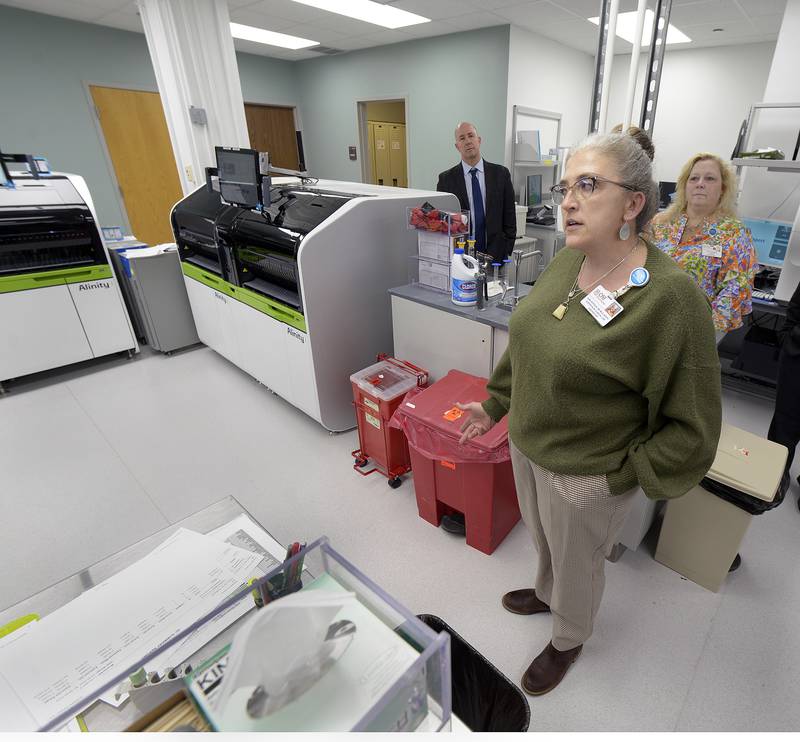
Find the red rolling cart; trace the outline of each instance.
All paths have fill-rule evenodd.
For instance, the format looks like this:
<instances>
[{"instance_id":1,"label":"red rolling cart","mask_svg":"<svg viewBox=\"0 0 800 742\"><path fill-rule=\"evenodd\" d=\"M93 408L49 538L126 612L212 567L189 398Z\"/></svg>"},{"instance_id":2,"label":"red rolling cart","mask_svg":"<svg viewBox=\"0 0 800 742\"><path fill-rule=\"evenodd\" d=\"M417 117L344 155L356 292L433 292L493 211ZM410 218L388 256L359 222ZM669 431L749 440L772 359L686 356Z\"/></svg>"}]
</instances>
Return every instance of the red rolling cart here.
<instances>
[{"instance_id":1,"label":"red rolling cart","mask_svg":"<svg viewBox=\"0 0 800 742\"><path fill-rule=\"evenodd\" d=\"M377 363L350 376L357 421L360 448L352 452L355 459L353 467L359 474L367 475L377 471L386 476L390 487L397 488L401 483L400 476L411 469L409 451L404 432L387 424L409 390L427 385L428 372L410 363L380 354ZM363 470L370 461L374 464L372 469Z\"/></svg>"}]
</instances>

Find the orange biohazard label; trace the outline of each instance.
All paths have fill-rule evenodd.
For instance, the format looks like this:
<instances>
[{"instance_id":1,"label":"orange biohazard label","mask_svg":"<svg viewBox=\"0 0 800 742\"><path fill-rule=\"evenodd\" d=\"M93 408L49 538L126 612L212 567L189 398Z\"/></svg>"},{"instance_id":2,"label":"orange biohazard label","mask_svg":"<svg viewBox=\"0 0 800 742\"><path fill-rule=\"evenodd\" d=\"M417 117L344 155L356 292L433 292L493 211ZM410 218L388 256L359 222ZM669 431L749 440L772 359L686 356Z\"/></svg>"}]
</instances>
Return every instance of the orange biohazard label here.
<instances>
[{"instance_id":1,"label":"orange biohazard label","mask_svg":"<svg viewBox=\"0 0 800 742\"><path fill-rule=\"evenodd\" d=\"M456 407L454 407L446 411L443 415L444 419L451 421L459 420L458 419L463 416L463 411Z\"/></svg>"},{"instance_id":2,"label":"orange biohazard label","mask_svg":"<svg viewBox=\"0 0 800 742\"><path fill-rule=\"evenodd\" d=\"M440 460L440 464L444 467L449 469L454 470L456 469L456 465L455 463L444 460Z\"/></svg>"}]
</instances>

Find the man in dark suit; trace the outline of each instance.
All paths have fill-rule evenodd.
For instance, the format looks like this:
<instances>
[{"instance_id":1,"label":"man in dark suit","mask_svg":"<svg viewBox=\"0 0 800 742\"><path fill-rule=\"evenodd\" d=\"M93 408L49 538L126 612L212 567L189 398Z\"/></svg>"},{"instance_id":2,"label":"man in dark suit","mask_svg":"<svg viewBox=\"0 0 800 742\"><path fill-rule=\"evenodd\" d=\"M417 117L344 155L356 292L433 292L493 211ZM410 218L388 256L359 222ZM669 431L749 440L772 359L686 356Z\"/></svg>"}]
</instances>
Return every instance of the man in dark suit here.
<instances>
[{"instance_id":1,"label":"man in dark suit","mask_svg":"<svg viewBox=\"0 0 800 742\"><path fill-rule=\"evenodd\" d=\"M516 236L516 221L513 188L509 171L503 166L483 161L480 152L481 138L473 124L464 121L455 129L455 146L461 155L462 161L454 167L439 174L436 191L452 193L458 197L462 210L470 210L472 233L476 240L476 251L491 254L496 261L501 261L511 254Z\"/></svg>"}]
</instances>

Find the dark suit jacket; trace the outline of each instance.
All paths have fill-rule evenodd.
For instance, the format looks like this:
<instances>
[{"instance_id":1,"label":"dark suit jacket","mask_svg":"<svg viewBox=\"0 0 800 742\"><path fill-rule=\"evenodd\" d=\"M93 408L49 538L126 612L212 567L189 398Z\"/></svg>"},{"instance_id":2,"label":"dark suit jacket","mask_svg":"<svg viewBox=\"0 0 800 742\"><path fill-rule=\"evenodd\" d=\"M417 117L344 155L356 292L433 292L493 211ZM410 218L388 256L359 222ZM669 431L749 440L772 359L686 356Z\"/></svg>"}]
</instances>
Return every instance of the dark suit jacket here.
<instances>
[{"instance_id":1,"label":"dark suit jacket","mask_svg":"<svg viewBox=\"0 0 800 742\"><path fill-rule=\"evenodd\" d=\"M516 238L516 220L513 188L509 170L503 166L484 161L484 173L486 192L484 207L485 211L488 252L499 262L510 255ZM469 202L461 161L454 167L441 173L438 178L437 191L451 193L458 197L462 210L469 210Z\"/></svg>"}]
</instances>

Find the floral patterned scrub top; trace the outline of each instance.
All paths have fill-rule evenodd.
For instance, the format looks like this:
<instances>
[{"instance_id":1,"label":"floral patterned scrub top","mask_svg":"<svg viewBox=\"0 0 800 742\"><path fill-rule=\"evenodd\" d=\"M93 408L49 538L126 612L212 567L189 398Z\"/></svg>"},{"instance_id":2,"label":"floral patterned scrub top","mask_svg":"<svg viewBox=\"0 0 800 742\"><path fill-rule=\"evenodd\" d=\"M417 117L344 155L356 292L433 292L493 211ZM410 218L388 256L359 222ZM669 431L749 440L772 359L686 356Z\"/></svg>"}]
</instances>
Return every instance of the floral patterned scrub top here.
<instances>
[{"instance_id":1,"label":"floral patterned scrub top","mask_svg":"<svg viewBox=\"0 0 800 742\"><path fill-rule=\"evenodd\" d=\"M672 257L684 271L692 275L708 297L712 305L715 330L728 332L742 326L744 316L752 311L752 287L757 265L751 232L737 219L725 216L715 223L706 223L693 235L686 230L687 217L684 213L677 219L661 224L651 223L650 230L653 242L664 252Z\"/></svg>"}]
</instances>

